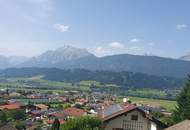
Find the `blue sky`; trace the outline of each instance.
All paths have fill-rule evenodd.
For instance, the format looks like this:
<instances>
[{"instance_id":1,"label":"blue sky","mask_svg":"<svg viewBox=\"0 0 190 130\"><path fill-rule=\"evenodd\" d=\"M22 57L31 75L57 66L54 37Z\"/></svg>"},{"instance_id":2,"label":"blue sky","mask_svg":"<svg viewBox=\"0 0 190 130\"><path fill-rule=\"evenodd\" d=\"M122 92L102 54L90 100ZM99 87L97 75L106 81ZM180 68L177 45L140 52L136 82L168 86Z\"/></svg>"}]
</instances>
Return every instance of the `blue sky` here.
<instances>
[{"instance_id":1,"label":"blue sky","mask_svg":"<svg viewBox=\"0 0 190 130\"><path fill-rule=\"evenodd\" d=\"M190 7L189 9L190 1L188 0L0 0L0 55L36 56L49 49L55 49L67 45L83 48L87 48L91 52L98 56L117 54L124 53L144 55L143 54L177 58L190 52Z\"/></svg>"}]
</instances>

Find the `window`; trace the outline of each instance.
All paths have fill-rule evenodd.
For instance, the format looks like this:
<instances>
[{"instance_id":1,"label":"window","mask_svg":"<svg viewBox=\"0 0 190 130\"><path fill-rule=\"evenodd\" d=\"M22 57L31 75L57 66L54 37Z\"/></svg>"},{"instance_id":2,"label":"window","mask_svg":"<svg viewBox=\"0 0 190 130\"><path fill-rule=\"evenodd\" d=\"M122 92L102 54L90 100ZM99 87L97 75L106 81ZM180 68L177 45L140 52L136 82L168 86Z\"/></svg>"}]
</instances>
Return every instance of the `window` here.
<instances>
[{"instance_id":1,"label":"window","mask_svg":"<svg viewBox=\"0 0 190 130\"><path fill-rule=\"evenodd\" d=\"M143 122L142 121L130 120L123 120L123 129L126 130L143 130Z\"/></svg>"},{"instance_id":2,"label":"window","mask_svg":"<svg viewBox=\"0 0 190 130\"><path fill-rule=\"evenodd\" d=\"M131 120L133 120L137 121L138 120L138 116L136 115L132 115L131 118Z\"/></svg>"}]
</instances>

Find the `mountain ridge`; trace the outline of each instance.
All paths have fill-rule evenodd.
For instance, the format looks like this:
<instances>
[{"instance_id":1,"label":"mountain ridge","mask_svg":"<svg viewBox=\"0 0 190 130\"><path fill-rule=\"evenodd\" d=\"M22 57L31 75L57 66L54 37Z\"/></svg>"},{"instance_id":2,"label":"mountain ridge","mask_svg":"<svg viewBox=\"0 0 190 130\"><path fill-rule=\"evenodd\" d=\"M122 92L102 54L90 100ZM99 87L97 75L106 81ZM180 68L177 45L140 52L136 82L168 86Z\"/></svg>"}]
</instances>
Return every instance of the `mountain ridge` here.
<instances>
[{"instance_id":1,"label":"mountain ridge","mask_svg":"<svg viewBox=\"0 0 190 130\"><path fill-rule=\"evenodd\" d=\"M188 54L183 56L179 58L181 60L190 61L190 53L188 53Z\"/></svg>"},{"instance_id":2,"label":"mountain ridge","mask_svg":"<svg viewBox=\"0 0 190 130\"><path fill-rule=\"evenodd\" d=\"M28 60L28 57L22 56L4 56L0 55L0 69L2 69L12 67L22 63Z\"/></svg>"},{"instance_id":3,"label":"mountain ridge","mask_svg":"<svg viewBox=\"0 0 190 130\"><path fill-rule=\"evenodd\" d=\"M15 67L19 68L26 67L33 67L50 68L71 69L79 68L83 69L94 70L103 70L119 72L120 71L126 71L138 73L138 72L141 73L158 76L181 77L183 78L187 76L190 72L190 61L186 61L178 59L167 58L156 56L133 55L129 54L120 54L108 56L101 57L97 57L89 52L85 49L76 48L71 46L65 46L54 50L49 50L36 57L33 57L22 63L6 67L4 68Z\"/></svg>"}]
</instances>

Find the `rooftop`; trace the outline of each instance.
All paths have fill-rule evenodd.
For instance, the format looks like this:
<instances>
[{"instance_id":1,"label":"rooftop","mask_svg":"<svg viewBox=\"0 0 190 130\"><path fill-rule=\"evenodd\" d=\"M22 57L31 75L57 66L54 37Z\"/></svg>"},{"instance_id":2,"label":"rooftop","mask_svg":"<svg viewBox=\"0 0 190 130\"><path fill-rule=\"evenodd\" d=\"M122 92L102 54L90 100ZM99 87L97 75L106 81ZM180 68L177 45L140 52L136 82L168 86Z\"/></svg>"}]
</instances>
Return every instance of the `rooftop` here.
<instances>
[{"instance_id":1,"label":"rooftop","mask_svg":"<svg viewBox=\"0 0 190 130\"><path fill-rule=\"evenodd\" d=\"M22 105L19 103L10 103L12 104L4 105L0 105L0 110L9 109L7 110L20 109Z\"/></svg>"},{"instance_id":2,"label":"rooftop","mask_svg":"<svg viewBox=\"0 0 190 130\"><path fill-rule=\"evenodd\" d=\"M100 111L99 114L100 117L103 118L104 121L109 120L122 114L128 112L137 108L135 105L131 104L124 105L114 104L116 105L112 105L103 110Z\"/></svg>"},{"instance_id":3,"label":"rooftop","mask_svg":"<svg viewBox=\"0 0 190 130\"><path fill-rule=\"evenodd\" d=\"M181 122L170 127L165 129L166 130L190 130L190 120L185 120Z\"/></svg>"},{"instance_id":4,"label":"rooftop","mask_svg":"<svg viewBox=\"0 0 190 130\"><path fill-rule=\"evenodd\" d=\"M47 109L49 107L43 104L35 104L34 106L41 109Z\"/></svg>"},{"instance_id":5,"label":"rooftop","mask_svg":"<svg viewBox=\"0 0 190 130\"><path fill-rule=\"evenodd\" d=\"M83 109L75 108L68 108L64 110L64 113L68 116L81 116L85 115L85 111Z\"/></svg>"}]
</instances>

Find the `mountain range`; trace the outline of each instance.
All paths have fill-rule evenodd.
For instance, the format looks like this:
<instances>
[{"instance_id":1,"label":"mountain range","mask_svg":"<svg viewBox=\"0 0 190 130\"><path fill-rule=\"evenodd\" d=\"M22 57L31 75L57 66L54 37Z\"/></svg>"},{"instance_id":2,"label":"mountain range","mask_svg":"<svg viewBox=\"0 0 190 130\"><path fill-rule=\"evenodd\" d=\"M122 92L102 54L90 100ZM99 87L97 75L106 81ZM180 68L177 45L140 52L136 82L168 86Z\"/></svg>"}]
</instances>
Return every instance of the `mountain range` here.
<instances>
[{"instance_id":1,"label":"mountain range","mask_svg":"<svg viewBox=\"0 0 190 130\"><path fill-rule=\"evenodd\" d=\"M21 68L24 67L32 67L49 68L72 69L76 68L92 70L104 70L116 72L125 71L138 73L150 74L148 75L163 76L183 78L187 76L190 72L190 61L185 61L189 58L182 58L178 59L166 58L154 56L148 56L136 55L124 54L108 56L101 57L97 57L89 52L85 49L76 48L71 46L64 46L64 47L56 49L57 50L51 50L47 51L36 57L29 58L23 57L0 57L0 69L3 69L13 67Z\"/></svg>"},{"instance_id":2,"label":"mountain range","mask_svg":"<svg viewBox=\"0 0 190 130\"><path fill-rule=\"evenodd\" d=\"M190 53L184 56L180 57L181 60L190 61Z\"/></svg>"},{"instance_id":3,"label":"mountain range","mask_svg":"<svg viewBox=\"0 0 190 130\"><path fill-rule=\"evenodd\" d=\"M29 58L24 56L0 56L0 69L9 68L10 67L14 67L27 61Z\"/></svg>"}]
</instances>

